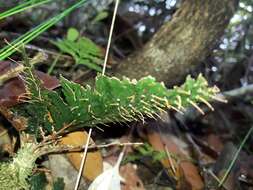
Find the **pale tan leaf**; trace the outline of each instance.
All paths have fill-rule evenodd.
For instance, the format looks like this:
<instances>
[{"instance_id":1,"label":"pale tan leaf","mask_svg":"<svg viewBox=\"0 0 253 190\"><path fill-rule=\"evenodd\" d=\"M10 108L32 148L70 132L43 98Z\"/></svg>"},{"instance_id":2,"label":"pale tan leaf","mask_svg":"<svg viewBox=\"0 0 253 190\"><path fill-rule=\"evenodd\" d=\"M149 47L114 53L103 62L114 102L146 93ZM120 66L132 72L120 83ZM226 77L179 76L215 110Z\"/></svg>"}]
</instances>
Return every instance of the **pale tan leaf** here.
<instances>
[{"instance_id":1,"label":"pale tan leaf","mask_svg":"<svg viewBox=\"0 0 253 190\"><path fill-rule=\"evenodd\" d=\"M102 173L103 169L103 162L102 157L100 151L96 150L97 151L88 152L82 175L87 179L92 181L93 180L100 174ZM88 135L86 132L80 131L76 131L78 132L73 132L63 137L60 143L66 145L79 146L83 146L87 139ZM82 158L83 153L81 152L72 152L66 154L69 160L76 169L79 170Z\"/></svg>"}]
</instances>

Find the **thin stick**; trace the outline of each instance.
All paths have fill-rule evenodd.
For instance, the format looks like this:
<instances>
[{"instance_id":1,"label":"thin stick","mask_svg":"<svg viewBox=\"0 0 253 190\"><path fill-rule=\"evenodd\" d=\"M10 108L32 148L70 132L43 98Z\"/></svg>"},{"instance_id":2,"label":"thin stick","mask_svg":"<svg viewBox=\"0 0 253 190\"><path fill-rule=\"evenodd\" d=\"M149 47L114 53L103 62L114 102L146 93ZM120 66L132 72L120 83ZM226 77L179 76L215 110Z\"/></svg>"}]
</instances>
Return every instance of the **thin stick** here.
<instances>
[{"instance_id":1,"label":"thin stick","mask_svg":"<svg viewBox=\"0 0 253 190\"><path fill-rule=\"evenodd\" d=\"M113 146L124 146L122 147L129 146L139 146L145 144L141 142L132 143L130 142L126 143L122 143L114 142L112 143L101 145L93 145L89 146L89 149L96 148L101 148L99 149L103 148L107 148Z\"/></svg>"},{"instance_id":2,"label":"thin stick","mask_svg":"<svg viewBox=\"0 0 253 190\"><path fill-rule=\"evenodd\" d=\"M2 75L0 77L0 87L5 82L10 79L17 77L25 68L25 66L21 64L18 64L18 65L13 68L12 68ZM37 53L30 61L31 65L34 65L45 60L47 57L46 55L41 52ZM12 61L14 61L13 59Z\"/></svg>"},{"instance_id":3,"label":"thin stick","mask_svg":"<svg viewBox=\"0 0 253 190\"><path fill-rule=\"evenodd\" d=\"M221 180L220 179L219 187L221 187L226 180L229 174L237 159L242 148L250 136L253 131L253 126L252 126L244 138L235 154L229 166L229 167Z\"/></svg>"},{"instance_id":4,"label":"thin stick","mask_svg":"<svg viewBox=\"0 0 253 190\"><path fill-rule=\"evenodd\" d=\"M84 166L84 165L86 158L88 147L91 135L92 129L91 127L88 134L88 136L85 148L82 159L80 167L79 172L76 183L75 188L75 190L78 190L78 188L80 181L82 173Z\"/></svg>"},{"instance_id":5,"label":"thin stick","mask_svg":"<svg viewBox=\"0 0 253 190\"><path fill-rule=\"evenodd\" d=\"M102 75L104 75L105 74L106 66L109 54L110 47L111 43L112 36L115 23L116 16L118 8L119 2L121 0L116 0L116 2L113 15L111 26L108 40L106 51L105 57L103 65Z\"/></svg>"},{"instance_id":6,"label":"thin stick","mask_svg":"<svg viewBox=\"0 0 253 190\"><path fill-rule=\"evenodd\" d=\"M54 146L49 148L45 148L45 150L42 155L54 153L71 152L79 152L83 150L84 150L85 147L83 146L76 146L63 145L59 146ZM114 146L124 147L127 146L140 146L144 144L145 143L140 142L132 143L119 143L115 142L115 143L106 144L102 145L97 145L93 144L88 146L88 149L97 149L108 148ZM48 145L56 141L46 139L46 141L41 144L41 147L44 146ZM55 140L62 138L60 137L56 139Z\"/></svg>"}]
</instances>

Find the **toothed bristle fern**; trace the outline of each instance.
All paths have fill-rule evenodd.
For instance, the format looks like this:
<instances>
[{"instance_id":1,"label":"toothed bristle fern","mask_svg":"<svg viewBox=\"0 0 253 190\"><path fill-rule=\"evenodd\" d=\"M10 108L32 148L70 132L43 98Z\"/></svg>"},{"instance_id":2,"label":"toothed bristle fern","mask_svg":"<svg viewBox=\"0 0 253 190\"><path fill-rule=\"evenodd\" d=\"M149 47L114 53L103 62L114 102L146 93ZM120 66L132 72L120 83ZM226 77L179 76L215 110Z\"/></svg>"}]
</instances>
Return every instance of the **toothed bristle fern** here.
<instances>
[{"instance_id":1,"label":"toothed bristle fern","mask_svg":"<svg viewBox=\"0 0 253 190\"><path fill-rule=\"evenodd\" d=\"M207 81L200 75L196 80L188 76L185 83L181 86L168 90L163 83L156 82L154 78L150 76L142 78L139 81L126 78L121 79L99 75L96 78L94 89L89 86L84 87L78 84L61 77L60 82L62 87L55 91L51 91L41 88L40 81L34 76L31 68L28 66L24 74L28 94L30 98L26 104L22 104L11 109L18 115L24 116L28 119L27 132L34 134L41 134L42 131L50 133L54 130L58 131L66 126L79 127L93 127L99 124L104 124L118 122L125 122L142 120L146 117L154 118L159 117L159 113L171 109L181 112L188 106L193 106L200 110L197 104L201 102L206 104L212 108L207 100L214 98L219 89L215 87L208 87ZM0 189L30 189L28 179L31 175L37 158L46 152L41 145L34 143L24 143L12 161L0 164Z\"/></svg>"},{"instance_id":2,"label":"toothed bristle fern","mask_svg":"<svg viewBox=\"0 0 253 190\"><path fill-rule=\"evenodd\" d=\"M208 101L214 97L219 90L215 87L208 87L207 81L200 75L196 80L188 76L185 83L181 86L168 90L163 83L156 82L154 78L150 76L142 78L139 81L126 78L121 79L99 75L96 78L94 89L89 86L84 87L78 84L61 77L60 82L62 87L57 91L50 91L40 88L38 82L31 73L26 78L28 91L31 95L31 99L26 106L21 105L17 108L13 108L16 112L28 118L28 130L31 133L37 133L40 126L46 131L51 132L53 129L57 131L67 125L87 127L97 126L99 124L105 124L119 122L126 122L142 120L146 117L153 118L159 116L159 112L163 112L168 109L172 109L181 112L187 107L192 105L201 111L197 104L202 102L211 107Z\"/></svg>"}]
</instances>

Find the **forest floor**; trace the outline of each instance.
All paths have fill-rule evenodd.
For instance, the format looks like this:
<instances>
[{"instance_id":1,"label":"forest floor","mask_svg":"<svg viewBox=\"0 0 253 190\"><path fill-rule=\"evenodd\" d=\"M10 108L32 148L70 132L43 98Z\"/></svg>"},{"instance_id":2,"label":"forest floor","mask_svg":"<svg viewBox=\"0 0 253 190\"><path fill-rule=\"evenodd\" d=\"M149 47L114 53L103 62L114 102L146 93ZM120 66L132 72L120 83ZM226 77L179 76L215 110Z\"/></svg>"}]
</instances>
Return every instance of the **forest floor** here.
<instances>
[{"instance_id":1,"label":"forest floor","mask_svg":"<svg viewBox=\"0 0 253 190\"><path fill-rule=\"evenodd\" d=\"M219 86L223 95L227 98L228 103L216 102L210 102L216 111L212 111L206 106L200 106L205 113L204 115L194 108L188 108L184 114L173 111L161 114L159 118L155 120L149 119L144 122L133 122L126 124L113 124L109 127L98 128L93 130L91 137L97 146L103 145L90 158L81 186L84 190L90 182L102 171L102 167L111 167L116 164L119 154L124 146L124 158L120 167L120 174L123 179L122 190L137 190L202 189L223 189L230 190L239 189L243 190L253 189L253 140L252 136L253 118L253 108L252 103L253 87L249 85L243 86L237 83L249 75L253 62L249 55L246 62L239 62L235 67L223 66L229 70L220 70L212 72L213 65L217 65L213 57L209 58L191 73L194 77L200 72L209 80L210 84L215 84ZM85 85L87 80L96 76L96 71L80 64L75 63L76 59L69 54L61 52L52 42L66 37L69 28L75 27L81 35L93 40L104 53L105 51L111 18L110 10L101 20L95 20L88 17L86 21L94 24L86 24L82 27L83 22L79 20L81 11L70 16L25 46L28 57L34 57L37 52L43 52L48 56L45 61L36 64L36 69L45 73L45 84L52 90L58 88L58 82L57 78L61 75L72 81ZM122 11L118 16L115 27L114 39L111 48L111 54L107 69L112 69L131 53L140 49L154 35L150 31L142 35L137 34L141 29L136 29L136 20L142 19L148 29L157 30L162 23L158 24L154 20L144 19L140 15ZM70 154L64 153L41 158L38 162L39 168L37 172L46 171L47 178L63 177L66 189L74 185L76 176L82 153ZM9 42L16 38L51 14L34 13L30 11L19 16L8 17L0 22L0 48L4 47ZM5 160L15 152L17 144L16 132L12 127L14 119L10 122L8 116L2 114L0 122L0 136L1 160ZM17 104L17 97L25 91L21 80L4 83L0 89L0 105L12 107ZM0 76L11 70L16 61L22 61L20 54L14 54L11 60L0 61ZM88 130L84 136L83 132L72 134L66 141L75 145L82 145L87 137ZM85 57L94 64L102 64L103 56L96 59ZM43 7L46 10L51 8Z\"/></svg>"}]
</instances>

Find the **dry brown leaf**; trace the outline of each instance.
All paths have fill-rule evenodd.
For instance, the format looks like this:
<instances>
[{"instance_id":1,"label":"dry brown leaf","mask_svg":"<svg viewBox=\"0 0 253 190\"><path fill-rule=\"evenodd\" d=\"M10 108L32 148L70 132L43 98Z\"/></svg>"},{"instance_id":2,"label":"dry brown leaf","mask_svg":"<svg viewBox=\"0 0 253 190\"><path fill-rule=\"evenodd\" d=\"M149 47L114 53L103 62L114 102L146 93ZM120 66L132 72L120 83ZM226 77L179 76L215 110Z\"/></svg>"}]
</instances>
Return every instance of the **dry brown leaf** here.
<instances>
[{"instance_id":1,"label":"dry brown leaf","mask_svg":"<svg viewBox=\"0 0 253 190\"><path fill-rule=\"evenodd\" d=\"M25 95L26 92L24 83L23 79L20 76L7 80L1 87L0 85L0 106L11 107L21 102L23 98L20 98ZM44 73L39 71L35 71L35 75L41 80L42 84L43 87L49 90L52 90L60 86L58 79L56 77L50 76ZM18 65L14 65L12 62L8 61L0 61L0 75L4 74L12 69L13 69Z\"/></svg>"},{"instance_id":2,"label":"dry brown leaf","mask_svg":"<svg viewBox=\"0 0 253 190\"><path fill-rule=\"evenodd\" d=\"M127 165L121 166L120 170L120 174L125 181L124 182L121 187L122 187L122 190L145 190L144 186L141 180L137 174L137 172L133 164L128 163Z\"/></svg>"},{"instance_id":3,"label":"dry brown leaf","mask_svg":"<svg viewBox=\"0 0 253 190\"><path fill-rule=\"evenodd\" d=\"M160 151L166 151L170 153L171 154L176 155L178 159L176 159L172 157L169 159L165 159L161 160L161 162L165 168L167 168L171 176L172 175L177 181L177 189L182 189L187 190L185 189L194 190L201 190L204 188L204 184L196 166L190 161L187 158L187 157L180 147L170 138L165 138L167 137L162 138L160 133L153 129L149 130L150 125L147 129L146 127L148 133L147 134L148 140L149 142L155 150Z\"/></svg>"},{"instance_id":4,"label":"dry brown leaf","mask_svg":"<svg viewBox=\"0 0 253 190\"><path fill-rule=\"evenodd\" d=\"M0 114L2 114L5 118L6 119L8 120L17 131L21 131L26 129L27 125L27 119L25 117L19 116L18 116L11 111L11 110L0 105Z\"/></svg>"},{"instance_id":5,"label":"dry brown leaf","mask_svg":"<svg viewBox=\"0 0 253 190\"><path fill-rule=\"evenodd\" d=\"M97 151L88 152L86 157L86 161L84 167L82 175L87 179L91 181L95 179L98 175L102 173L103 169L103 163L102 156L100 152L101 151L95 150ZM87 139L88 135L85 131L79 131L75 132L72 132L65 136L61 139L60 143L64 145L79 146L83 146L85 143ZM69 160L76 169L79 170L83 154L83 152L71 152L73 153L68 153L66 154Z\"/></svg>"},{"instance_id":6,"label":"dry brown leaf","mask_svg":"<svg viewBox=\"0 0 253 190\"><path fill-rule=\"evenodd\" d=\"M213 134L209 134L206 141L207 141L207 144L213 149L217 151L217 153L219 153L223 150L224 146L224 145L221 139L218 135Z\"/></svg>"},{"instance_id":7,"label":"dry brown leaf","mask_svg":"<svg viewBox=\"0 0 253 190\"><path fill-rule=\"evenodd\" d=\"M14 146L12 146L12 141L10 135L9 136L8 131L0 122L0 148L2 152L8 152L11 156L14 152Z\"/></svg>"}]
</instances>

